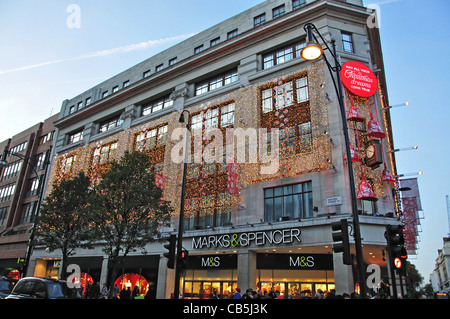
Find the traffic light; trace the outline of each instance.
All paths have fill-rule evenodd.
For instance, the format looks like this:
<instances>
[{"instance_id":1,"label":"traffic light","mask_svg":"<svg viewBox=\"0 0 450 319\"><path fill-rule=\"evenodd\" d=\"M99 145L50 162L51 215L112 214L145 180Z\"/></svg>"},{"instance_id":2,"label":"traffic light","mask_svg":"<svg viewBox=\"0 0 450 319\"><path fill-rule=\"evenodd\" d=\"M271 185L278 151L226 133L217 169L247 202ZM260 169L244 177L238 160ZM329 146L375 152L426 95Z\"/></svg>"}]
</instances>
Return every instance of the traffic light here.
<instances>
[{"instance_id":1,"label":"traffic light","mask_svg":"<svg viewBox=\"0 0 450 319\"><path fill-rule=\"evenodd\" d=\"M176 246L177 236L173 234L168 238L165 239L169 241L169 243L164 245L164 249L165 247L168 251L168 252L163 253L164 257L168 258L167 267L173 269L174 269L175 263L175 256Z\"/></svg>"},{"instance_id":2,"label":"traffic light","mask_svg":"<svg viewBox=\"0 0 450 319\"><path fill-rule=\"evenodd\" d=\"M403 227L400 225L387 225L386 228L385 236L387 240L388 250L390 254L391 264L394 269L401 270L406 270L406 264L407 254L406 250L404 246Z\"/></svg>"},{"instance_id":3,"label":"traffic light","mask_svg":"<svg viewBox=\"0 0 450 319\"><path fill-rule=\"evenodd\" d=\"M350 247L348 231L348 224L346 219L342 219L338 222L335 222L331 224L332 229L333 233L332 234L333 242L337 242L333 246L333 251L337 253L338 252L343 252L343 263L346 265L350 265L352 264L351 260Z\"/></svg>"},{"instance_id":4,"label":"traffic light","mask_svg":"<svg viewBox=\"0 0 450 319\"><path fill-rule=\"evenodd\" d=\"M189 252L185 249L183 249L181 253L181 258L179 264L180 269L186 269L186 268L188 264L188 258Z\"/></svg>"}]
</instances>

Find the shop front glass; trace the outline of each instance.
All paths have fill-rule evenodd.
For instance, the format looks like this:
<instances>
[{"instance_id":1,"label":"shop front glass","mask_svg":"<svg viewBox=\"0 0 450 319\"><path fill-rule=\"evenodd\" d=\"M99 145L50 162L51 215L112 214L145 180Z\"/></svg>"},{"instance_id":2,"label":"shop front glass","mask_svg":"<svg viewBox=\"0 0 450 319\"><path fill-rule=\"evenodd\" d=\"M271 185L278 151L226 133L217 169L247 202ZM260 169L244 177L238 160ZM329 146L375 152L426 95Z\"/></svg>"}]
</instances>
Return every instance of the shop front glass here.
<instances>
[{"instance_id":1,"label":"shop front glass","mask_svg":"<svg viewBox=\"0 0 450 319\"><path fill-rule=\"evenodd\" d=\"M237 279L235 270L223 270L215 269L213 270L187 270L182 284L184 294L183 295L184 299L211 299L216 291L220 299L227 299L232 297L237 287Z\"/></svg>"}]
</instances>

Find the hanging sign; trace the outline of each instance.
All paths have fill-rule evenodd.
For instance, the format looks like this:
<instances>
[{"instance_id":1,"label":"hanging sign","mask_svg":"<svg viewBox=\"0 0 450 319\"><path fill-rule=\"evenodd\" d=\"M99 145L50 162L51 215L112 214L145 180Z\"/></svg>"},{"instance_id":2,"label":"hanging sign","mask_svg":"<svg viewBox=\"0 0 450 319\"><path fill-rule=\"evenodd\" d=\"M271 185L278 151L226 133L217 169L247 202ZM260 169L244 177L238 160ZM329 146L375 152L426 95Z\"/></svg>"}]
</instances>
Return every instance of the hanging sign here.
<instances>
[{"instance_id":1,"label":"hanging sign","mask_svg":"<svg viewBox=\"0 0 450 319\"><path fill-rule=\"evenodd\" d=\"M372 71L365 65L359 62L355 61L347 61L342 67L340 74L342 83L349 91L355 95L362 97L369 97L375 94L377 87L377 81L376 77Z\"/></svg>"}]
</instances>

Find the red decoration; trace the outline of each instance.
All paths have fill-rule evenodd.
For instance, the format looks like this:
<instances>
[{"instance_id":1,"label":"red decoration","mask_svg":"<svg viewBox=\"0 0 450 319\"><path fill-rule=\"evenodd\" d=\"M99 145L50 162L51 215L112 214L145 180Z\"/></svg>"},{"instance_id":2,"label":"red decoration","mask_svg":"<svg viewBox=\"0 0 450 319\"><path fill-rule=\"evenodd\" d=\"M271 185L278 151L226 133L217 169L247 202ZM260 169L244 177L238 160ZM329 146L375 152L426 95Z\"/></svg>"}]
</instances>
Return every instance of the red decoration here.
<instances>
[{"instance_id":1,"label":"red decoration","mask_svg":"<svg viewBox=\"0 0 450 319\"><path fill-rule=\"evenodd\" d=\"M366 176L362 175L362 179L359 185L357 195L357 199L360 200L376 201L377 199L374 194L370 185L365 179L365 177Z\"/></svg>"},{"instance_id":2,"label":"red decoration","mask_svg":"<svg viewBox=\"0 0 450 319\"><path fill-rule=\"evenodd\" d=\"M238 174L239 166L236 158L232 158L234 159L232 161L228 163L227 176L227 190L230 194L235 195L239 195L238 178Z\"/></svg>"},{"instance_id":3,"label":"red decoration","mask_svg":"<svg viewBox=\"0 0 450 319\"><path fill-rule=\"evenodd\" d=\"M351 95L351 106L348 113L347 120L349 121L360 122L364 122L365 119L362 117L356 107L354 105L353 98Z\"/></svg>"},{"instance_id":4,"label":"red decoration","mask_svg":"<svg viewBox=\"0 0 450 319\"><path fill-rule=\"evenodd\" d=\"M165 184L165 177L161 174L155 174L155 185L159 187L162 190L164 190Z\"/></svg>"},{"instance_id":5,"label":"red decoration","mask_svg":"<svg viewBox=\"0 0 450 319\"><path fill-rule=\"evenodd\" d=\"M361 159L356 152L351 144L350 145L350 149L352 162L361 162ZM347 160L346 154L344 157L344 160Z\"/></svg>"},{"instance_id":6,"label":"red decoration","mask_svg":"<svg viewBox=\"0 0 450 319\"><path fill-rule=\"evenodd\" d=\"M378 123L373 118L372 112L371 115L370 113L371 119L368 124L368 129L366 135L368 136L382 139L386 137L386 133L382 132L381 128Z\"/></svg>"},{"instance_id":7,"label":"red decoration","mask_svg":"<svg viewBox=\"0 0 450 319\"><path fill-rule=\"evenodd\" d=\"M390 183L394 183L395 181L395 180L389 170L385 167L382 173L382 178L380 179L384 182Z\"/></svg>"},{"instance_id":8,"label":"red decoration","mask_svg":"<svg viewBox=\"0 0 450 319\"><path fill-rule=\"evenodd\" d=\"M343 65L340 73L343 85L351 92L356 95L362 97L369 97L374 95L377 89L377 79L373 72L365 65L359 62L355 61L348 61Z\"/></svg>"}]
</instances>

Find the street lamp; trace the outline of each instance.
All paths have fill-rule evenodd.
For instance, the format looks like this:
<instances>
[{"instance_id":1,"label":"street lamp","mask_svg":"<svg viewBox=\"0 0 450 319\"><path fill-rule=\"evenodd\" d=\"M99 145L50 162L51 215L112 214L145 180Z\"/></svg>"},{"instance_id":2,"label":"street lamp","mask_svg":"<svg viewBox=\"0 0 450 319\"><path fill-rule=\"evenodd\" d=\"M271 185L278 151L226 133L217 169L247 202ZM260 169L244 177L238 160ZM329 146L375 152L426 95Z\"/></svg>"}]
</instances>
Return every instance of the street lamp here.
<instances>
[{"instance_id":1,"label":"street lamp","mask_svg":"<svg viewBox=\"0 0 450 319\"><path fill-rule=\"evenodd\" d=\"M186 181L187 169L188 155L189 157L188 147L190 147L189 120L189 116L186 120L183 112L191 113L186 109L181 112L179 119L179 123L185 123L186 131L186 138L184 159L183 168L182 182L181 197L179 219L176 259L175 276L174 295L174 299L179 299L180 291L180 287L181 271L180 262L182 259L182 244L184 229L184 215L185 197Z\"/></svg>"},{"instance_id":2,"label":"street lamp","mask_svg":"<svg viewBox=\"0 0 450 319\"><path fill-rule=\"evenodd\" d=\"M342 68L336 56L336 51L335 40L331 38L332 51L326 41L315 26L313 23L308 23L303 27L307 35L307 45L302 49L301 56L308 60L315 60L322 56L327 64L338 98L344 134L346 153L348 159L352 158L351 153L349 136L344 101L340 76L340 72ZM357 199L355 187L355 181L352 161L347 161L349 178L354 234L357 266L359 277L360 295L364 300L366 297L366 288L365 271L362 248L360 227L357 204ZM322 48L319 44L315 34L319 36L326 48L330 53L334 60L334 66L331 65L325 55ZM337 74L335 80L333 73ZM321 50L318 49L319 46Z\"/></svg>"}]
</instances>

